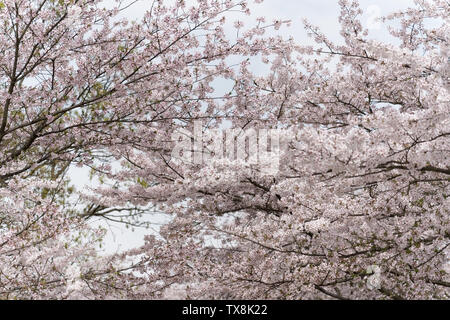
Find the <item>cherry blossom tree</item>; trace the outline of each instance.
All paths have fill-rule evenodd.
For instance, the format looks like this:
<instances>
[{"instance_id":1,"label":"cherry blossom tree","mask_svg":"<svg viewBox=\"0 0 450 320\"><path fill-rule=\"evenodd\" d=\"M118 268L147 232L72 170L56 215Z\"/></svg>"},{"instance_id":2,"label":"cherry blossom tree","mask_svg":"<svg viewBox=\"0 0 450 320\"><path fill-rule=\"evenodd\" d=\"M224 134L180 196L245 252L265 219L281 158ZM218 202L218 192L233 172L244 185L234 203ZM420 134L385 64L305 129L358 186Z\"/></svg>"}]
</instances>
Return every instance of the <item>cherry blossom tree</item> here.
<instances>
[{"instance_id":1,"label":"cherry blossom tree","mask_svg":"<svg viewBox=\"0 0 450 320\"><path fill-rule=\"evenodd\" d=\"M167 161L171 146L166 140L179 125L198 118L225 117L217 113L219 104L229 104L236 92L223 98L213 91L212 81L231 78L239 73L228 58L244 60L282 41L261 37L268 25L261 23L230 38L224 32L228 16L250 14L245 1L201 0L190 6L184 1L153 1L140 21L132 21L122 16L133 2L115 1L111 9L98 0L0 0L0 250L0 298L10 299L119 298L130 297L135 290L152 281L159 289L159 281L136 275L137 259L127 260L127 255L99 256L96 244L102 240L103 232L90 226L89 219L94 216L114 220L118 213L126 212L128 220L124 222L134 224L148 198L135 202L134 208L118 191L111 202L90 202L90 190L75 191L67 174L69 168L74 165L91 167L95 175L107 175L114 161L123 160L135 168L129 151L150 152L162 161Z\"/></svg>"},{"instance_id":2,"label":"cherry blossom tree","mask_svg":"<svg viewBox=\"0 0 450 320\"><path fill-rule=\"evenodd\" d=\"M180 287L185 298L361 299L449 299L449 288L449 124L449 3L444 0L415 0L415 7L382 18L394 41L386 43L373 40L362 24L357 1L340 0L341 43L334 43L308 21L304 26L317 45L307 46L264 33L269 27L277 30L284 22L258 19L252 28L241 22L250 12L246 1L197 0L192 6L186 1L152 1L142 20L133 22L121 16L133 2L116 1L111 9L98 0L0 0L0 196L0 299L165 298L168 290ZM172 217L156 236L148 236L143 246L112 256L99 255L97 245L105 234L88 223L93 216L140 226L140 214L155 210ZM74 190L67 172L72 165L87 166L103 184L97 189ZM269 66L266 75L256 75L253 70L258 61ZM229 84L227 93L217 91L217 82ZM276 161L278 165L267 171L260 164ZM231 126L224 136L219 130ZM255 132L265 132L252 141Z\"/></svg>"},{"instance_id":3,"label":"cherry blossom tree","mask_svg":"<svg viewBox=\"0 0 450 320\"><path fill-rule=\"evenodd\" d=\"M122 161L122 171L105 170L105 175L114 182L114 187L102 187L89 200L102 204L144 206L150 204L172 216L172 221L163 227L158 237L148 236L145 246L127 253L139 260L138 272L151 279L135 293L137 297L163 297L165 289L181 285L188 298L319 299L449 299L449 270L450 223L449 208L450 151L449 82L449 28L450 6L446 0L415 0L415 7L383 17L382 22L393 37L393 41L384 43L372 39L360 20L362 12L356 1L341 0L340 22L342 41L334 44L316 27L305 20L305 28L317 45L311 46L299 45L289 41L268 40L270 50L261 50L260 57L271 69L266 76L252 76L251 61L241 62L238 72L228 74L235 86L226 100L197 105L198 113L179 124L184 134L191 132L183 158L153 148L150 141L169 141L175 131L141 128L148 144L109 148L109 152ZM276 172L267 172L248 160L229 157L209 157L211 144L222 139L214 130L224 127L225 118L238 133L247 130L277 129L281 142L280 165ZM175 148L180 141L175 137L170 145ZM194 122L203 120L199 131ZM197 141L198 134L208 138ZM194 161L197 155L202 161Z\"/></svg>"}]
</instances>

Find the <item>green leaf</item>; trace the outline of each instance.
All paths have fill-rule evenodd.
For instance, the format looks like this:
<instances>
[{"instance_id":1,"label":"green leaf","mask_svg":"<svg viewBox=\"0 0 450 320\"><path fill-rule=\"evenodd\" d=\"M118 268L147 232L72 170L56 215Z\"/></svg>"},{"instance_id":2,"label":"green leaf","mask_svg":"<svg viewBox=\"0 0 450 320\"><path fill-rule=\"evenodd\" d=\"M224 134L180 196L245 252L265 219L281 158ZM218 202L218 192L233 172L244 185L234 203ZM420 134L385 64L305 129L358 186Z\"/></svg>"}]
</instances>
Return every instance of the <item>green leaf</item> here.
<instances>
[{"instance_id":1,"label":"green leaf","mask_svg":"<svg viewBox=\"0 0 450 320\"><path fill-rule=\"evenodd\" d=\"M148 184L145 180L139 177L137 180L138 183L144 188L148 188L149 185Z\"/></svg>"}]
</instances>

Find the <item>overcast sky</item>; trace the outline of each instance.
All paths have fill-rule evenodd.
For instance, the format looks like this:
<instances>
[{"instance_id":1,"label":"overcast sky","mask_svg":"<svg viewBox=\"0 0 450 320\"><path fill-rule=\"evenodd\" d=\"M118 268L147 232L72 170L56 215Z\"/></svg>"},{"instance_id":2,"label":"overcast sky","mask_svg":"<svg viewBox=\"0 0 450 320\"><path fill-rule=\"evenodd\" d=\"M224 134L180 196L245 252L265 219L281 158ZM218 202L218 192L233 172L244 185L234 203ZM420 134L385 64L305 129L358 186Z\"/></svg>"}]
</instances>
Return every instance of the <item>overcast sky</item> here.
<instances>
[{"instance_id":1,"label":"overcast sky","mask_svg":"<svg viewBox=\"0 0 450 320\"><path fill-rule=\"evenodd\" d=\"M323 32L332 40L339 41L339 28L338 19L339 11L338 0L266 0L261 4L255 4L253 0L250 0L250 8L253 12L253 16L265 16L268 22L277 19L289 20L293 21L291 27L284 27L279 31L287 37L292 36L299 44L311 44L311 40L307 37L302 25L302 19L306 18L312 23L320 27ZM413 5L413 0L359 0L361 7L364 11L364 15L362 21L364 25L370 29L372 37L382 40L388 39L386 33L377 27L373 18L378 14L384 15L393 11ZM133 247L142 242L144 235L149 233L149 230L138 229L133 232L120 225L109 224L108 228L109 232L106 241L106 248L107 252L113 252ZM82 190L85 186L92 185L88 177L88 170L78 168L70 170L70 176L79 190ZM131 19L139 19L148 8L152 1L150 0L140 0L127 10L126 15ZM107 3L113 3L113 0L106 0ZM162 221L158 218L158 222Z\"/></svg>"},{"instance_id":2,"label":"overcast sky","mask_svg":"<svg viewBox=\"0 0 450 320\"><path fill-rule=\"evenodd\" d=\"M306 18L313 23L321 27L324 32L332 39L338 38L339 30L339 26L337 20L339 12L338 0L266 0L261 4L255 4L253 0L249 0L251 10L254 16L265 16L268 22L275 19L292 20L292 28L283 28L282 32L289 36L293 36L295 40L301 43L308 40L302 26L302 19ZM359 2L361 7L364 11L363 22L367 26L372 26L372 30L376 37L376 26L372 23L374 15L379 14L383 15L396 10L413 5L413 0L360 0ZM139 18L148 8L153 0L139 0L127 11L127 15L131 18ZM193 3L193 0L188 0L187 3ZM112 3L113 0L104 1Z\"/></svg>"}]
</instances>

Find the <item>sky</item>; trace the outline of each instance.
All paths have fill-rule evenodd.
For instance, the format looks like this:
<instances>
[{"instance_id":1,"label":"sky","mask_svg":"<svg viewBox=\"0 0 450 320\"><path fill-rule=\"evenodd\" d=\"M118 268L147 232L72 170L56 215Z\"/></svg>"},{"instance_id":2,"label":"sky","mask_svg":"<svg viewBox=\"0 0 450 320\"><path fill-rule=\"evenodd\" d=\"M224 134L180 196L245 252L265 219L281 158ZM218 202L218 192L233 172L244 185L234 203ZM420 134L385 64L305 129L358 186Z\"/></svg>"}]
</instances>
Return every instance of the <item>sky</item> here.
<instances>
[{"instance_id":1,"label":"sky","mask_svg":"<svg viewBox=\"0 0 450 320\"><path fill-rule=\"evenodd\" d=\"M283 28L282 33L287 36L293 36L296 41L300 43L310 42L303 29L302 19L306 18L315 25L320 26L322 31L329 36L330 39L339 39L339 28L338 19L339 9L338 0L265 0L260 4L254 3L254 0L248 0L252 15L256 17L261 16L265 16L268 22L276 19L291 20L293 25L289 28ZM378 15L384 15L396 10L413 5L414 0L359 0L360 6L364 12L363 19L363 24L371 30L374 36L379 36L383 37L387 34L376 35L381 32L372 18ZM134 19L141 17L153 0L139 0L129 8L126 13L127 17ZM106 0L105 3L113 3L113 0ZM193 3L193 0L187 0L188 3ZM164 0L170 2L172 0Z\"/></svg>"},{"instance_id":2,"label":"sky","mask_svg":"<svg viewBox=\"0 0 450 320\"><path fill-rule=\"evenodd\" d=\"M339 9L338 0L266 0L261 4L255 4L253 0L249 0L252 17L264 16L268 22L276 19L291 20L291 26L282 28L279 32L287 38L292 37L297 43L305 45L312 44L303 28L302 20L305 18L318 27L333 41L339 41L339 26L338 21ZM121 224L108 223L93 221L94 226L100 224L108 229L103 249L105 253L112 253L132 248L143 242L144 235L156 232L158 224L165 220L161 217L154 217L156 225L152 230L139 228L134 231L127 229ZM374 18L379 15L383 15L413 5L413 0L359 0L360 6L364 12L362 19L363 25L369 29L371 37L380 40L389 41L389 36L377 24ZM95 181L89 181L89 170L85 168L72 168L69 173L70 178L78 190L85 190L89 186L96 186ZM127 9L124 15L131 20L139 19L149 7L153 0L140 0ZM109 7L115 0L106 0L105 4Z\"/></svg>"}]
</instances>

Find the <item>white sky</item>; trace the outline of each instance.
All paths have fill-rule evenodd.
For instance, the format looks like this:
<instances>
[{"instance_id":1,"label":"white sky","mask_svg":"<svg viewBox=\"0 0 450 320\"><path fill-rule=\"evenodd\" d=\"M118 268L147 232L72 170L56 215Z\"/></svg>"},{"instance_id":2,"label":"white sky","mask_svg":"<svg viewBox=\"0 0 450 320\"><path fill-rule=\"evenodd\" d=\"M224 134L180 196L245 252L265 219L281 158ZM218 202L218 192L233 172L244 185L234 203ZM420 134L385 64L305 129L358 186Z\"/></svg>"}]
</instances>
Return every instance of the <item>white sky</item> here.
<instances>
[{"instance_id":1,"label":"white sky","mask_svg":"<svg viewBox=\"0 0 450 320\"><path fill-rule=\"evenodd\" d=\"M311 40L307 37L302 24L302 19L306 18L312 23L320 27L323 32L332 40L339 41L339 28L338 19L339 11L338 0L266 0L261 4L255 4L253 0L248 0L254 17L265 16L268 22L276 19L289 20L293 21L291 27L284 27L278 32L287 37L293 36L297 43L304 44L311 44ZM376 27L373 23L373 17L377 14L384 15L393 11L413 5L413 0L359 0L361 7L364 11L364 15L362 21L371 31L371 36L380 40L387 39L387 34ZM141 229L137 229L133 232L122 225L114 224L110 224L106 225L109 231L106 240L105 252L114 252L118 250L123 250L134 247L143 242L143 236L152 230ZM84 186L94 185L89 179L89 169L74 168L70 170L70 176L79 190L83 190ZM126 11L126 16L132 19L139 19L153 1L150 0L140 0ZM106 0L107 5L113 3L113 0ZM249 21L249 19L244 17L243 21ZM162 222L158 218L156 222Z\"/></svg>"}]
</instances>

